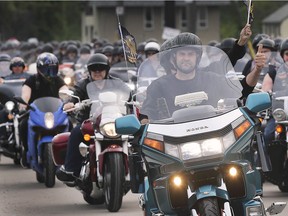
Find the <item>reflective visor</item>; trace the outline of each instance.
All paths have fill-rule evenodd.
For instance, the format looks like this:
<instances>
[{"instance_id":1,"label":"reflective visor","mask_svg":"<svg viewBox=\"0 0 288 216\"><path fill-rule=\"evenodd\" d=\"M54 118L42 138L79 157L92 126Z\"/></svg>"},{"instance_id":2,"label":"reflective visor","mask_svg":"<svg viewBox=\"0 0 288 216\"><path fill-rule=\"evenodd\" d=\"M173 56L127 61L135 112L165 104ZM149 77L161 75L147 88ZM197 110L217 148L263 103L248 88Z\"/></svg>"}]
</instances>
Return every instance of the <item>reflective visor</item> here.
<instances>
[{"instance_id":1,"label":"reflective visor","mask_svg":"<svg viewBox=\"0 0 288 216\"><path fill-rule=\"evenodd\" d=\"M95 64L93 65L88 66L88 70L91 71L100 71L107 70L108 66L106 65Z\"/></svg>"},{"instance_id":2,"label":"reflective visor","mask_svg":"<svg viewBox=\"0 0 288 216\"><path fill-rule=\"evenodd\" d=\"M43 65L45 66L38 67L38 68L43 75L49 77L56 77L58 73L58 65Z\"/></svg>"}]
</instances>

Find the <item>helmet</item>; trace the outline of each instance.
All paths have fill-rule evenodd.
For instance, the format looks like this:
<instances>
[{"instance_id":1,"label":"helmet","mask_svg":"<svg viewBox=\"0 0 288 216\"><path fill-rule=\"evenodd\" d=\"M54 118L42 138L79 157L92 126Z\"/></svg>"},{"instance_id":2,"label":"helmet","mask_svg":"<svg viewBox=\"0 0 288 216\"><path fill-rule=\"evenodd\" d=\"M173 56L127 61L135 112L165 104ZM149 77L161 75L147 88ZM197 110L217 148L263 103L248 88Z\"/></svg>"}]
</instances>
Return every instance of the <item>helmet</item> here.
<instances>
[{"instance_id":1,"label":"helmet","mask_svg":"<svg viewBox=\"0 0 288 216\"><path fill-rule=\"evenodd\" d=\"M15 57L11 59L9 68L10 68L11 71L13 69L11 68L15 66L19 66L23 67L23 70L25 68L25 64L24 60L20 57Z\"/></svg>"},{"instance_id":2,"label":"helmet","mask_svg":"<svg viewBox=\"0 0 288 216\"><path fill-rule=\"evenodd\" d=\"M4 54L0 54L0 62L5 61L10 62L11 60L11 59L10 55L3 53Z\"/></svg>"},{"instance_id":3,"label":"helmet","mask_svg":"<svg viewBox=\"0 0 288 216\"><path fill-rule=\"evenodd\" d=\"M216 44L220 43L216 40L212 40L210 41L209 41L207 45L210 46L216 46Z\"/></svg>"},{"instance_id":4,"label":"helmet","mask_svg":"<svg viewBox=\"0 0 288 216\"><path fill-rule=\"evenodd\" d=\"M192 33L188 32L183 32L174 37L171 42L171 48L175 48L183 46L199 45L198 46L200 47L194 48L197 53L197 59L195 67L197 67L199 63L203 52L201 47L200 46L202 46L202 42L198 36ZM174 63L175 67L178 67L174 58Z\"/></svg>"},{"instance_id":5,"label":"helmet","mask_svg":"<svg viewBox=\"0 0 288 216\"><path fill-rule=\"evenodd\" d=\"M144 49L145 53L151 51L157 53L160 51L160 45L156 42L151 41L153 42L149 42L145 45Z\"/></svg>"},{"instance_id":6,"label":"helmet","mask_svg":"<svg viewBox=\"0 0 288 216\"><path fill-rule=\"evenodd\" d=\"M256 50L257 48L257 44L258 46L259 41L265 38L270 38L269 35L263 33L261 34L257 34L253 39L252 43L252 47Z\"/></svg>"},{"instance_id":7,"label":"helmet","mask_svg":"<svg viewBox=\"0 0 288 216\"><path fill-rule=\"evenodd\" d=\"M108 54L108 53L112 55L114 48L111 44L108 44L104 46L102 50L103 55L104 54Z\"/></svg>"},{"instance_id":8,"label":"helmet","mask_svg":"<svg viewBox=\"0 0 288 216\"><path fill-rule=\"evenodd\" d=\"M282 38L278 37L274 39L275 46L275 50L280 51L280 47L283 40Z\"/></svg>"},{"instance_id":9,"label":"helmet","mask_svg":"<svg viewBox=\"0 0 288 216\"><path fill-rule=\"evenodd\" d=\"M80 49L80 54L91 54L91 50L90 47L86 46L88 45L83 45Z\"/></svg>"},{"instance_id":10,"label":"helmet","mask_svg":"<svg viewBox=\"0 0 288 216\"><path fill-rule=\"evenodd\" d=\"M224 51L226 53L230 51L233 47L235 43L236 39L234 38L226 38L222 40L220 44L220 49Z\"/></svg>"},{"instance_id":11,"label":"helmet","mask_svg":"<svg viewBox=\"0 0 288 216\"><path fill-rule=\"evenodd\" d=\"M54 49L51 43L47 43L45 44L41 47L41 51L44 52L54 53L53 52Z\"/></svg>"},{"instance_id":12,"label":"helmet","mask_svg":"<svg viewBox=\"0 0 288 216\"><path fill-rule=\"evenodd\" d=\"M67 46L66 51L67 55L69 53L74 53L78 54L78 49L76 45L72 44L71 44Z\"/></svg>"},{"instance_id":13,"label":"helmet","mask_svg":"<svg viewBox=\"0 0 288 216\"><path fill-rule=\"evenodd\" d=\"M47 78L52 78L57 76L58 72L58 70L59 62L57 58L54 54L46 52L44 52L38 56L36 62L37 72Z\"/></svg>"},{"instance_id":14,"label":"helmet","mask_svg":"<svg viewBox=\"0 0 288 216\"><path fill-rule=\"evenodd\" d=\"M105 78L107 78L109 69L110 69L110 65L108 57L101 53L95 53L97 54L93 54L89 59L87 63L87 67L90 75L93 68L98 68L100 70L106 69L106 74Z\"/></svg>"},{"instance_id":15,"label":"helmet","mask_svg":"<svg viewBox=\"0 0 288 216\"><path fill-rule=\"evenodd\" d=\"M284 53L287 49L288 51L288 39L284 39L286 40L283 40L280 46L280 54L282 57L283 58Z\"/></svg>"},{"instance_id":16,"label":"helmet","mask_svg":"<svg viewBox=\"0 0 288 216\"><path fill-rule=\"evenodd\" d=\"M264 49L265 48L272 50L270 51L275 51L275 43L272 39L266 38L261 40L260 40L258 44L257 45L257 50L260 44L262 44Z\"/></svg>"},{"instance_id":17,"label":"helmet","mask_svg":"<svg viewBox=\"0 0 288 216\"><path fill-rule=\"evenodd\" d=\"M146 42L142 42L138 44L137 48L137 52L144 52L144 47L145 49Z\"/></svg>"}]
</instances>

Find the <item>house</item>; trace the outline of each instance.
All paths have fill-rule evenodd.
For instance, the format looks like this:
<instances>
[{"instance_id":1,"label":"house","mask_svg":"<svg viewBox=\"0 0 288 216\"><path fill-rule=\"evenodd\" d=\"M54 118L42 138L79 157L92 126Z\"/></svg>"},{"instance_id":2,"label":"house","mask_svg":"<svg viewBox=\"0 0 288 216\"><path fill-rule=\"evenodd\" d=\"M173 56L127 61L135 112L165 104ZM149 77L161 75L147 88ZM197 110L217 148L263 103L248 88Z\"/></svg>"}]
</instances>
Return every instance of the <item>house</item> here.
<instances>
[{"instance_id":1,"label":"house","mask_svg":"<svg viewBox=\"0 0 288 216\"><path fill-rule=\"evenodd\" d=\"M283 6L271 14L262 21L262 27L263 33L265 33L271 36L276 38L277 37L285 38L288 37L288 3Z\"/></svg>"},{"instance_id":2,"label":"house","mask_svg":"<svg viewBox=\"0 0 288 216\"><path fill-rule=\"evenodd\" d=\"M161 44L163 41L163 33L164 27L169 27L173 29L172 34L176 30L182 32L187 31L195 33L201 38L204 44L212 40L220 40L220 14L219 7L229 4L229 1L209 1L205 0L199 1L188 0L182 1L158 1L136 0L132 1L87 1L86 8L82 15L82 41L91 41L94 37L104 38L112 42L117 41L119 38L118 30L119 22L136 38L137 44L151 38L156 38ZM116 10L118 15L119 21L117 20ZM170 26L166 26L169 21Z\"/></svg>"}]
</instances>

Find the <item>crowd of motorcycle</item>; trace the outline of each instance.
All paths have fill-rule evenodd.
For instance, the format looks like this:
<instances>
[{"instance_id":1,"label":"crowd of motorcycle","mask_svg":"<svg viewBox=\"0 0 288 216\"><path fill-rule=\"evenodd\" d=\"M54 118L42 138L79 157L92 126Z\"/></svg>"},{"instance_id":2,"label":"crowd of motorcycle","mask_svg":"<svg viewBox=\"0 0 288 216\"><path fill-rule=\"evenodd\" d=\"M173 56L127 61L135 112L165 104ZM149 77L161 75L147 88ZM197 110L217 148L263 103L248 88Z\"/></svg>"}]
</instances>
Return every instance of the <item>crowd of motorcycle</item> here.
<instances>
[{"instance_id":1,"label":"crowd of motorcycle","mask_svg":"<svg viewBox=\"0 0 288 216\"><path fill-rule=\"evenodd\" d=\"M74 181L64 182L67 186L80 190L85 201L92 205L104 204L109 212L116 212L121 208L123 196L129 192L139 193L139 205L146 215L202 215L239 215L243 216L279 214L287 203L274 203L265 209L261 197L266 194L261 185L267 180L277 185L282 192L288 192L287 136L288 124L286 118L288 109L287 84L288 65L284 61L283 55L288 55L288 40L271 38L263 34L257 34L251 43L255 49L261 40L266 40L263 47L273 47L253 93L249 95L244 105L240 106L238 99L241 95L242 88L239 81L243 78L242 71L249 62L253 65L253 50L248 49L244 58L240 59L234 67L227 60L225 49L231 49L236 40L230 38L219 43L212 42L201 46L201 56L198 63L200 69L217 62L217 66L210 67L213 73L226 80L225 85L221 85L221 91L217 90L214 79L203 84L200 91L189 93L186 85L179 86L177 92L187 92L175 97L175 106L182 107L172 113L168 112L173 109L165 101L157 100L157 106L162 111L155 116L148 116L150 120L148 124L141 124L138 118L143 104L147 96L146 90L152 82L165 74L165 69L171 67L170 58L178 51L176 47L161 51L161 43L152 38L137 45L138 59L136 64L127 63L121 40L112 44L99 38L87 43L76 41L69 41L42 43L35 38L31 38L26 42L20 42L16 39L11 39L1 44L0 63L0 75L4 80L0 87L0 103L2 111L6 113L8 121L0 123L0 128L5 128L5 136L0 135L0 154L13 159L16 165L20 165L24 150L20 142L19 125L21 120L29 114L28 133L28 144L36 148L29 149L28 153L30 168L35 172L37 182L44 183L46 187L54 187L56 170L64 164L71 127L76 124L76 114L85 107L90 107L90 118L81 123L81 131L87 144L79 142L79 152L83 157L80 174ZM59 98L47 97L37 99L30 104L25 112L18 110L18 104L26 104L21 97L21 88L24 80L5 80L6 76L11 73L10 60L17 55L25 60L25 73L32 74L37 73L35 61L38 55L44 52L50 52L56 55L60 63L58 75L62 77L69 89L59 91ZM116 87L97 95L94 82L89 83L86 87L89 99L81 101L73 93L74 87L80 80L89 76L86 66L87 61L93 53L102 53L109 58L111 66L109 74L125 82L131 90L130 94L120 93L115 80L106 80ZM272 66L277 71L272 91L267 93L261 90L264 78ZM276 123L273 142L268 144L264 142L263 134L266 123L270 118L274 118ZM63 111L63 105L67 99L75 97L78 102L73 110ZM220 99L216 104L208 102L211 97ZM149 93L156 96L158 92Z\"/></svg>"}]
</instances>

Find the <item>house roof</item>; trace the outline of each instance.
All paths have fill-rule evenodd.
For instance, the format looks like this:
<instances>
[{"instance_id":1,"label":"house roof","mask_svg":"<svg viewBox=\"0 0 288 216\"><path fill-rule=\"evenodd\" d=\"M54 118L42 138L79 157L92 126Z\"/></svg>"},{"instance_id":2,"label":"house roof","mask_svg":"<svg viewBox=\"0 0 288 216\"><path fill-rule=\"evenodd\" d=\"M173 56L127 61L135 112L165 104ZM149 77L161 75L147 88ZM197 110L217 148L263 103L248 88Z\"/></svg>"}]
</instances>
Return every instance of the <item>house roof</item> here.
<instances>
[{"instance_id":1,"label":"house roof","mask_svg":"<svg viewBox=\"0 0 288 216\"><path fill-rule=\"evenodd\" d=\"M279 23L281 22L288 17L288 3L286 4L274 12L264 19L263 20L262 22L265 23Z\"/></svg>"}]
</instances>

